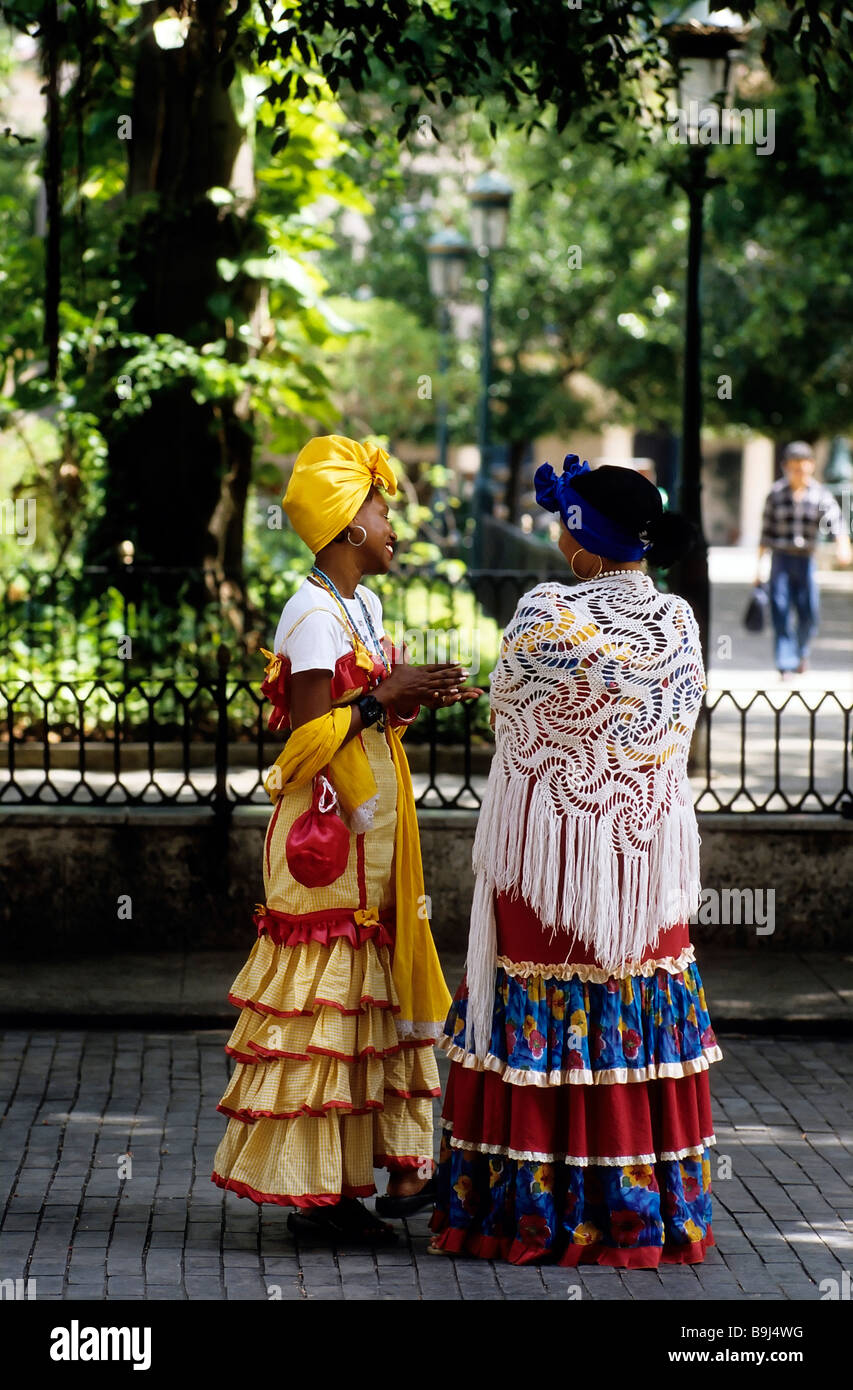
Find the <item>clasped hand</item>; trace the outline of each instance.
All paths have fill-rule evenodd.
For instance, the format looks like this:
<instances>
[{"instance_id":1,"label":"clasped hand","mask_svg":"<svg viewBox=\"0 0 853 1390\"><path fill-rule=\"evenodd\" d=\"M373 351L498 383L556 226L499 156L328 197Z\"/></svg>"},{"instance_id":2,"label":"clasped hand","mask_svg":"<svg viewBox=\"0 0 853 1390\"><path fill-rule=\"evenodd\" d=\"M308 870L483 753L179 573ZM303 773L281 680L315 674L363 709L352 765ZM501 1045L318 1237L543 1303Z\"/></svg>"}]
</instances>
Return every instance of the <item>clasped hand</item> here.
<instances>
[{"instance_id":1,"label":"clasped hand","mask_svg":"<svg viewBox=\"0 0 853 1390\"><path fill-rule=\"evenodd\" d=\"M419 705L432 709L443 708L461 701L479 698L485 691L475 687L465 687L463 683L469 673L456 663L431 663L421 666L398 664L374 693L383 705L392 705L398 714L407 717Z\"/></svg>"}]
</instances>

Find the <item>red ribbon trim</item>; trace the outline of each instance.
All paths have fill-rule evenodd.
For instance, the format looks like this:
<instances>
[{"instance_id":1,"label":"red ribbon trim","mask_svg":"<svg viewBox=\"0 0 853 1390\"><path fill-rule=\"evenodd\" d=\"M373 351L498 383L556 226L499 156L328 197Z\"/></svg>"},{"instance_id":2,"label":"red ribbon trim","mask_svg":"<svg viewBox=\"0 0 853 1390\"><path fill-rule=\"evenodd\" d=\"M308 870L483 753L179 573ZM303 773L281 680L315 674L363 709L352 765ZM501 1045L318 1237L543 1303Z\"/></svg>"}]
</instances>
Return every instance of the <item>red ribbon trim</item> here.
<instances>
[{"instance_id":1,"label":"red ribbon trim","mask_svg":"<svg viewBox=\"0 0 853 1390\"><path fill-rule=\"evenodd\" d=\"M512 1265L538 1264L543 1263L565 1268L591 1264L622 1268L656 1268L661 1265L702 1263L707 1250L715 1245L711 1226L707 1228L705 1237L700 1241L678 1245L668 1241L661 1246L643 1246L630 1249L607 1246L600 1242L585 1246L572 1244L567 1247L555 1262L552 1251L546 1251L539 1247L525 1245L518 1239L490 1236L447 1225L440 1226L444 1215L436 1210L431 1220L430 1229L434 1231L432 1242L437 1248L450 1254L463 1254L489 1260L501 1259Z\"/></svg>"},{"instance_id":2,"label":"red ribbon trim","mask_svg":"<svg viewBox=\"0 0 853 1390\"><path fill-rule=\"evenodd\" d=\"M239 1197L246 1197L259 1204L264 1203L301 1208L338 1205L341 1196L358 1198L372 1196L376 1189L374 1184L357 1187L342 1186L342 1193L292 1196L281 1194L263 1193L247 1184L233 1179L225 1179L215 1172L211 1176L211 1180L219 1187L233 1192Z\"/></svg>"},{"instance_id":3,"label":"red ribbon trim","mask_svg":"<svg viewBox=\"0 0 853 1390\"><path fill-rule=\"evenodd\" d=\"M368 1102L365 1107L357 1108L343 1101L328 1101L319 1109L314 1109L306 1105L299 1109L287 1112L275 1112L244 1107L238 1110L219 1104L216 1108L220 1112L245 1123L253 1123L259 1119L288 1120L304 1117L325 1119L330 1111L335 1110L346 1111L349 1116L362 1116L384 1108L381 1102Z\"/></svg>"},{"instance_id":4,"label":"red ribbon trim","mask_svg":"<svg viewBox=\"0 0 853 1390\"><path fill-rule=\"evenodd\" d=\"M256 1061L258 1057L265 1061L279 1060L284 1058L308 1062L312 1056L325 1056L349 1063L360 1062L371 1056L381 1060L395 1055L401 1050L399 1043L387 1049L377 1049L371 1045L357 1054L351 1055L312 1045L308 1046L307 1050L304 1054L267 1048L250 1039L249 1046L258 1055L250 1060Z\"/></svg>"},{"instance_id":5,"label":"red ribbon trim","mask_svg":"<svg viewBox=\"0 0 853 1390\"><path fill-rule=\"evenodd\" d=\"M269 1005L246 999L240 999L229 992L228 1002L239 1008L247 1008L262 1016L272 1016L285 1019L313 1016L316 1007L328 1007L336 1010L344 1016L353 1017L360 1017L370 1008L387 1009L394 1013L399 1013L399 1006L387 1001L376 1000L366 995L360 1001L361 1007L353 1010L347 1009L335 1001L317 998L314 1002L315 1007L285 1011L279 1010Z\"/></svg>"},{"instance_id":6,"label":"red ribbon trim","mask_svg":"<svg viewBox=\"0 0 853 1390\"><path fill-rule=\"evenodd\" d=\"M393 946L395 940L385 921L361 924L354 922L352 909L322 911L315 914L288 914L266 907L257 907L252 917L257 926L258 936L266 933L276 945L290 947L317 942L326 948L341 937L348 940L353 949L358 950L368 941L372 941L376 949Z\"/></svg>"}]
</instances>

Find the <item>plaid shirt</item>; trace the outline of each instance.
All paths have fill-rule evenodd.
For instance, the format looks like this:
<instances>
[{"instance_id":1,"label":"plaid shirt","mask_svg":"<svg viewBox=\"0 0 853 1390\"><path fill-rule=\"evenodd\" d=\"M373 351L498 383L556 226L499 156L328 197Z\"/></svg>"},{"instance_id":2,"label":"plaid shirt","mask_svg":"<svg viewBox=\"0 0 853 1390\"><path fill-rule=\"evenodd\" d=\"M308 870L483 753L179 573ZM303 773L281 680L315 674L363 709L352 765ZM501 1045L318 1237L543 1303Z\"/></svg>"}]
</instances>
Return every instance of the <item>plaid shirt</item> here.
<instances>
[{"instance_id":1,"label":"plaid shirt","mask_svg":"<svg viewBox=\"0 0 853 1390\"><path fill-rule=\"evenodd\" d=\"M806 551L812 550L821 536L830 535L837 536L841 530L842 518L840 508L830 493L812 478L796 499L787 480L783 478L773 484L767 496L763 514L760 545L773 549L796 549Z\"/></svg>"}]
</instances>

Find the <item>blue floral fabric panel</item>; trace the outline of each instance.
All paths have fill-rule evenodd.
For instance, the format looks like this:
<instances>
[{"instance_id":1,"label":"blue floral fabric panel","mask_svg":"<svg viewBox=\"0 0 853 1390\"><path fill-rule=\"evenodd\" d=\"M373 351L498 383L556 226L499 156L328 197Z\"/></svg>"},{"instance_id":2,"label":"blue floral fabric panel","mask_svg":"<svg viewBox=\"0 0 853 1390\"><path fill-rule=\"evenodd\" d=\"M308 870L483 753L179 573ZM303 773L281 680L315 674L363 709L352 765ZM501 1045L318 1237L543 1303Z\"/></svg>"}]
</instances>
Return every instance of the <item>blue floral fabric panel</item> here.
<instances>
[{"instance_id":1,"label":"blue floral fabric panel","mask_svg":"<svg viewBox=\"0 0 853 1390\"><path fill-rule=\"evenodd\" d=\"M597 983L538 976L518 977L497 968L490 1053L512 1069L535 1074L579 1070L597 1073L618 1069L642 1073L644 1068L695 1061L716 1044L697 965L692 964L675 976L659 968L651 977L634 976ZM467 1010L467 986L463 982L450 1008L444 1031L458 1047L464 1048Z\"/></svg>"},{"instance_id":2,"label":"blue floral fabric panel","mask_svg":"<svg viewBox=\"0 0 853 1390\"><path fill-rule=\"evenodd\" d=\"M626 1166L580 1166L521 1160L451 1148L449 1131L444 1131L438 1174L439 1191L433 1230L446 1231L448 1227L468 1239L472 1236L502 1243L504 1255L508 1240L528 1258L557 1256L570 1246L591 1246L624 1251L697 1245L709 1238L711 1223L711 1156L707 1147L701 1157Z\"/></svg>"}]
</instances>

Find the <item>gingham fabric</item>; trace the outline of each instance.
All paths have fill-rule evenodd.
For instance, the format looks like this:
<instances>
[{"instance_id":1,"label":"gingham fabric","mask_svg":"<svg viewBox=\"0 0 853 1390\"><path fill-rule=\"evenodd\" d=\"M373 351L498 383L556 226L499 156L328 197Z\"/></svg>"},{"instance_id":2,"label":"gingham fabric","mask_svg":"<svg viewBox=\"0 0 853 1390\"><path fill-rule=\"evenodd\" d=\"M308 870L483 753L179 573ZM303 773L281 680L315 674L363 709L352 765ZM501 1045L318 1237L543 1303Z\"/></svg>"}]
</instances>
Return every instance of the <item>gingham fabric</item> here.
<instances>
[{"instance_id":1,"label":"gingham fabric","mask_svg":"<svg viewBox=\"0 0 853 1390\"><path fill-rule=\"evenodd\" d=\"M246 1000L226 1049L239 1060L218 1108L231 1118L215 1156L213 1181L256 1202L309 1206L374 1192L373 1166L395 1168L430 1166L432 1147L432 1097L441 1093L433 1047L399 1044L393 1022L396 1001L387 946L376 948L370 940L357 950L343 937L326 946L313 942L294 947L278 946L261 936L231 989L233 1000Z\"/></svg>"},{"instance_id":2,"label":"gingham fabric","mask_svg":"<svg viewBox=\"0 0 853 1390\"><path fill-rule=\"evenodd\" d=\"M355 1116L331 1109L323 1120L303 1116L284 1122L263 1118L250 1125L231 1119L216 1156L215 1180L227 1173L228 1180L219 1184L257 1201L306 1207L337 1201L339 1195L362 1197L375 1192L373 1169L377 1157L383 1158L383 1167L408 1167L409 1163L394 1164L395 1145L410 1154L432 1154L432 1104L428 1101L413 1103L390 1097L383 1111Z\"/></svg>"},{"instance_id":3,"label":"gingham fabric","mask_svg":"<svg viewBox=\"0 0 853 1390\"><path fill-rule=\"evenodd\" d=\"M760 544L771 549L801 548L805 551L813 549L822 536L838 534L842 523L842 516L837 503L827 489L812 479L798 498L794 496L787 479L783 478L773 484L766 498L763 512Z\"/></svg>"},{"instance_id":4,"label":"gingham fabric","mask_svg":"<svg viewBox=\"0 0 853 1390\"><path fill-rule=\"evenodd\" d=\"M295 820L310 808L312 795L311 783L280 797L272 811L265 841L263 860L265 898L267 907L290 914L316 913L327 909L385 907L394 901L393 875L392 871L396 822L396 779L390 752L384 736L374 725L362 731L363 744L377 787L378 798L371 831L360 838L351 833L348 864L342 876L324 888L309 888L297 882L288 869L285 851L287 836ZM363 884L359 880L359 838L363 855Z\"/></svg>"}]
</instances>

